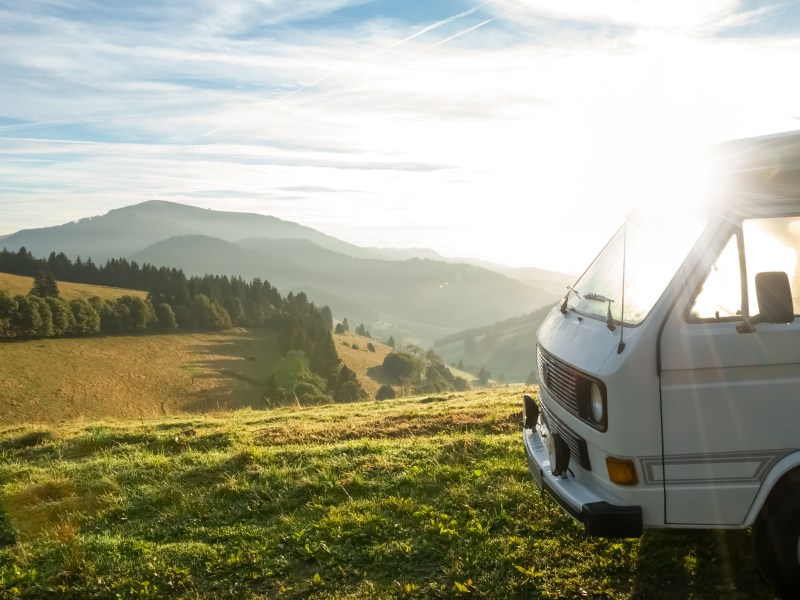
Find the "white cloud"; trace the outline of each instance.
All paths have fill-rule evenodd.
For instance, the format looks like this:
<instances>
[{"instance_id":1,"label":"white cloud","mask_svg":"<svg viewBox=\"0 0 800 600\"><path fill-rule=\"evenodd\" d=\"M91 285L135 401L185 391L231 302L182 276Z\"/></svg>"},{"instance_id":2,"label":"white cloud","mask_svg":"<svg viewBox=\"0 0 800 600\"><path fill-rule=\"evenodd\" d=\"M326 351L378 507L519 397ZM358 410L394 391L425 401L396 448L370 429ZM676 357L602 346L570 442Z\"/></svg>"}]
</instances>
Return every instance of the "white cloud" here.
<instances>
[{"instance_id":1,"label":"white cloud","mask_svg":"<svg viewBox=\"0 0 800 600\"><path fill-rule=\"evenodd\" d=\"M313 7L281 2L167 4L157 22L135 19L137 8L124 19L67 19L63 14L9 11L0 41L0 117L25 121L0 125L0 201L5 217L0 234L35 225L53 224L156 197L212 207L263 212L291 218L358 243L431 246L445 253L578 271L620 219L627 204L648 194L650 172L693 146L728 138L780 130L800 103L800 86L792 77L800 39L716 39L709 32L762 17L765 11L742 12L736 2L531 2L496 0L425 31L387 19L364 21L341 31L330 27L301 30L298 18L323 15L346 2L314 3ZM436 43L485 21L487 9L498 19L440 46ZM266 26L263 37L238 36L254 24ZM46 203L58 208L23 212L19 206ZM61 143L48 138L59 137L104 143Z\"/></svg>"}]
</instances>

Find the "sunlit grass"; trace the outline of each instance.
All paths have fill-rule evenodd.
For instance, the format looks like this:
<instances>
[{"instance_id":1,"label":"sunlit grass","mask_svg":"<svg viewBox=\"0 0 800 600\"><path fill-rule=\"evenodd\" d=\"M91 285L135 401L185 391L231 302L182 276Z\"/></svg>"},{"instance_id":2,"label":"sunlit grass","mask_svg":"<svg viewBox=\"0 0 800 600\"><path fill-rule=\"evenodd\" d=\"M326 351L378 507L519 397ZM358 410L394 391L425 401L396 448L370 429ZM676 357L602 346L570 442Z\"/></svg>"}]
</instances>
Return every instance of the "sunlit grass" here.
<instances>
[{"instance_id":1,"label":"sunlit grass","mask_svg":"<svg viewBox=\"0 0 800 600\"><path fill-rule=\"evenodd\" d=\"M641 540L592 540L530 483L520 439L520 388L298 409L280 409L130 422L115 421L12 428L0 433L0 596L290 598L719 598L772 598L744 551L747 534L651 533Z\"/></svg>"},{"instance_id":2,"label":"sunlit grass","mask_svg":"<svg viewBox=\"0 0 800 600\"><path fill-rule=\"evenodd\" d=\"M144 299L147 295L144 291L69 282L58 282L60 296L68 300L80 298L89 298L95 296L105 299L114 300L124 295L139 297ZM33 278L5 273L0 273L0 290L11 296L20 295L26 295L30 292L33 285Z\"/></svg>"}]
</instances>

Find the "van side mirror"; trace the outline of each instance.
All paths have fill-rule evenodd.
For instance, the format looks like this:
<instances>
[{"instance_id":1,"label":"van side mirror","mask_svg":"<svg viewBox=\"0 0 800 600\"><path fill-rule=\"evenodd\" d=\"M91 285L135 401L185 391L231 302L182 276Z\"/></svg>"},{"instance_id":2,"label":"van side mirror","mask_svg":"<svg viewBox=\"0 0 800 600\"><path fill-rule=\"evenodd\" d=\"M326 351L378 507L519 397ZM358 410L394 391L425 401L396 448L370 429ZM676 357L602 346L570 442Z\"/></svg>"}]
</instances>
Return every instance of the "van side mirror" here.
<instances>
[{"instance_id":1,"label":"van side mirror","mask_svg":"<svg viewBox=\"0 0 800 600\"><path fill-rule=\"evenodd\" d=\"M755 318L758 322L775 323L791 323L794 319L793 302L788 277L785 272L778 271L776 272L763 272L756 274L755 281L756 295L760 311L759 315Z\"/></svg>"}]
</instances>

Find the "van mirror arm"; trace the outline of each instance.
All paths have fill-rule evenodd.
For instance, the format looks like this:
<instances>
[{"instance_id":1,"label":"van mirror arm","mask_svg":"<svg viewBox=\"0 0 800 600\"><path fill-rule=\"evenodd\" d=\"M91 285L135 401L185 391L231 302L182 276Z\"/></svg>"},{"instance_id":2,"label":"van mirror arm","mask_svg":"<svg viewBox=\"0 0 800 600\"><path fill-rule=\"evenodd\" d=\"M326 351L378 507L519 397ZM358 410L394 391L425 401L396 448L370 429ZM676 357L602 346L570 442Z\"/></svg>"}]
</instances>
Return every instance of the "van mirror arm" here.
<instances>
[{"instance_id":1,"label":"van mirror arm","mask_svg":"<svg viewBox=\"0 0 800 600\"><path fill-rule=\"evenodd\" d=\"M747 333L756 333L755 324L757 322L757 318L744 317L742 323L738 324L736 327L737 332L744 334Z\"/></svg>"}]
</instances>

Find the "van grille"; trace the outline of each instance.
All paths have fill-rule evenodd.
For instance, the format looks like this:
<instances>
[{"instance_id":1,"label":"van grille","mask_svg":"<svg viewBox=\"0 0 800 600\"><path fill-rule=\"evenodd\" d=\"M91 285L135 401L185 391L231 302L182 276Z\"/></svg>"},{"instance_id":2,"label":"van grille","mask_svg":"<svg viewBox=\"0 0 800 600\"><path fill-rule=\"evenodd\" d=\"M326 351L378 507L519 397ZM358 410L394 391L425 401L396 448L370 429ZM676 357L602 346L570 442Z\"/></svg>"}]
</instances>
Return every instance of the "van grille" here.
<instances>
[{"instance_id":1,"label":"van grille","mask_svg":"<svg viewBox=\"0 0 800 600\"><path fill-rule=\"evenodd\" d=\"M577 393L579 378L578 371L558 359L537 344L537 358L539 379L540 385L544 386L552 398L570 413L579 418Z\"/></svg>"}]
</instances>

